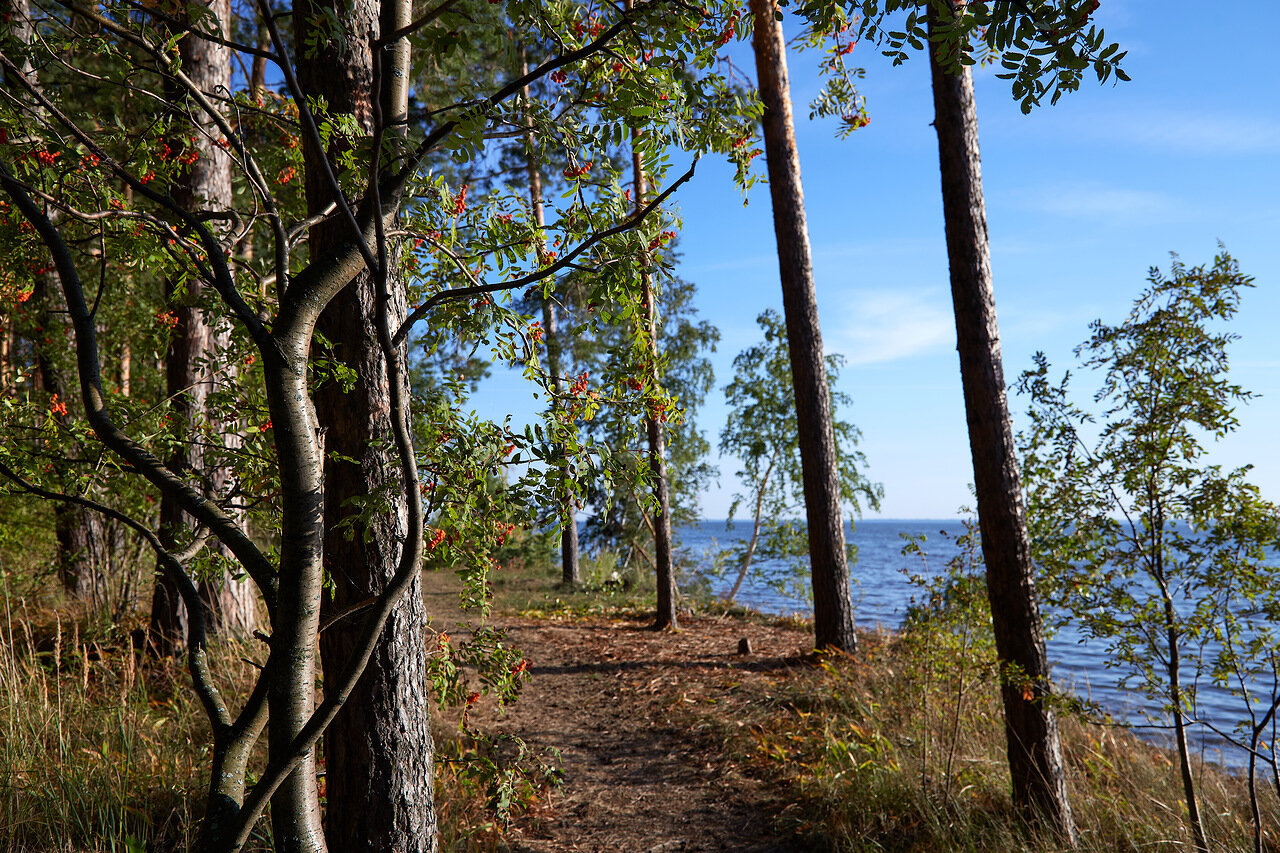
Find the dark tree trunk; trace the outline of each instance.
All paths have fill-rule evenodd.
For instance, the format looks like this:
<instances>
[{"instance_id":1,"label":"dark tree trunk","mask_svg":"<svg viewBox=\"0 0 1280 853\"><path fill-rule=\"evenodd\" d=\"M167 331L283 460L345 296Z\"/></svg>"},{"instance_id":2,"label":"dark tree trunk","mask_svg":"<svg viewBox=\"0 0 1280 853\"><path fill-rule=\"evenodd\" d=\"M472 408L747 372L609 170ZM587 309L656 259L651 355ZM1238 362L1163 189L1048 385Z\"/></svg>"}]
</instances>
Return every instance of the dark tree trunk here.
<instances>
[{"instance_id":1,"label":"dark tree trunk","mask_svg":"<svg viewBox=\"0 0 1280 853\"><path fill-rule=\"evenodd\" d=\"M57 501L54 507L58 575L65 592L73 598L91 602L96 608L107 605L107 585L104 571L106 556L105 524L97 514L77 505ZM55 347L62 347L70 330L65 321L65 308L56 274L50 272L36 275L31 302L35 312L32 344L36 385L64 406L75 405L75 384L68 390L60 367L52 356ZM35 36L28 0L9 0L0 6L14 42L30 44ZM38 83L38 73L29 62L24 60L21 66L22 74L33 83ZM53 417L64 427L69 424L64 410L52 410ZM9 331L6 323L3 331L6 362L10 356ZM6 383L8 363L0 380L0 387ZM57 210L50 213L52 220L57 222Z\"/></svg>"},{"instance_id":2,"label":"dark tree trunk","mask_svg":"<svg viewBox=\"0 0 1280 853\"><path fill-rule=\"evenodd\" d=\"M434 754L428 711L426 615L418 578L392 613L365 672L325 737L327 801L326 836L331 851L374 850L390 853L431 853L437 849L433 788ZM406 505L392 433L387 366L378 339L376 281L365 269L327 306L318 328L334 346L328 355L353 369L358 379L349 393L330 383L316 393L317 415L325 430L328 455L325 466L325 565L333 587L328 612L338 614L382 592L396 571L406 534ZM380 4L368 0L329 7L340 18L349 36L341 42L323 39L315 56L301 58L299 79L304 91L325 97L332 114L352 114L364 128L372 130L374 78L369 43L380 29L395 29L407 24L407 3L381 3L382 15L402 15L378 22ZM321 634L321 660L327 677L342 670L356 641L359 616L340 619ZM313 150L306 139L306 181L309 212L321 211L333 200L332 189L319 164L326 153ZM313 259L350 237L349 226L338 216L312 227L308 245ZM361 510L351 499L382 495L391 502L353 530L339 529L338 524ZM393 329L407 317L405 285L392 275L387 309ZM300 2L295 7L296 44L308 43L307 27L321 17L318 5ZM383 97L383 115L404 115L402 95ZM384 56L384 80L403 79L407 72ZM394 353L407 376L405 347Z\"/></svg>"},{"instance_id":3,"label":"dark tree trunk","mask_svg":"<svg viewBox=\"0 0 1280 853\"><path fill-rule=\"evenodd\" d=\"M651 410L645 419L649 448L649 460L653 489L657 510L653 517L654 561L657 589L657 602L654 629L679 630L676 608L677 594L673 562L670 496L666 460L665 437L665 415ZM646 258L642 260L642 296L649 340L649 350L655 387L658 356L659 328L655 293ZM633 147L632 156L636 212L642 211L647 191L646 180L640 155Z\"/></svg>"},{"instance_id":4,"label":"dark tree trunk","mask_svg":"<svg viewBox=\"0 0 1280 853\"><path fill-rule=\"evenodd\" d=\"M58 575L64 591L73 598L101 607L108 606L108 591L105 567L107 562L106 533L103 520L97 513L77 505L59 501L53 505ZM32 299L36 309L35 325L40 329L32 343L36 359L36 369L42 389L62 406L75 406L76 393L64 383L62 369L51 356L52 348L63 343L63 334L67 329L56 276L51 273L38 276ZM62 428L68 426L69 418L62 409L51 412Z\"/></svg>"},{"instance_id":5,"label":"dark tree trunk","mask_svg":"<svg viewBox=\"0 0 1280 853\"><path fill-rule=\"evenodd\" d=\"M579 558L579 545L575 506L570 492L565 488L560 509L562 582L566 586L577 586L581 581ZM555 308L550 298L544 298L542 308L543 320L548 352L548 369L554 378L553 387L557 396L563 393L563 365L560 339ZM561 481L567 483L569 476L567 463L561 470ZM542 225L541 202L539 198L537 212L538 224Z\"/></svg>"},{"instance_id":6,"label":"dark tree trunk","mask_svg":"<svg viewBox=\"0 0 1280 853\"><path fill-rule=\"evenodd\" d=\"M567 487L563 491L560 510L561 538L562 583L567 586L575 586L581 582L576 514L572 496ZM551 376L556 405L564 391L564 371L562 355L563 346L559 333L555 308L552 298L542 298L543 325L547 354L547 369ZM527 136L526 166L532 211L535 224L541 229L545 224L541 174L533 141L532 119L526 116ZM566 464L561 470L561 479L566 485L570 476ZM522 74L527 70L522 54ZM524 93L528 99L527 87Z\"/></svg>"},{"instance_id":7,"label":"dark tree trunk","mask_svg":"<svg viewBox=\"0 0 1280 853\"><path fill-rule=\"evenodd\" d=\"M92 603L96 608L104 608L110 604L105 568L108 562L106 529L102 518L96 513L78 506L59 502L54 507L56 540L58 544L58 572L64 590L74 598Z\"/></svg>"},{"instance_id":8,"label":"dark tree trunk","mask_svg":"<svg viewBox=\"0 0 1280 853\"><path fill-rule=\"evenodd\" d=\"M855 651L856 644L838 465L833 432L831 403L822 346L798 156L795 140L782 26L774 17L776 7L772 0L751 0L754 28L753 42L761 100L764 104L763 129L797 415L813 587L815 639L816 647Z\"/></svg>"},{"instance_id":9,"label":"dark tree trunk","mask_svg":"<svg viewBox=\"0 0 1280 853\"><path fill-rule=\"evenodd\" d=\"M166 294L176 322L165 359L166 389L178 433L196 439L177 448L166 461L172 470L196 472L211 495L220 496L230 488L230 472L220 460L208 459L199 442L202 427L208 422L207 401L217 382L207 366L215 362L217 353L228 346L230 327L219 328L200 306L202 295L199 277L193 276L183 283L166 282ZM221 135L212 118L193 108L174 123L177 130L170 139L171 158L184 154L186 145L194 144L196 157L170 189L176 202L186 210L225 210L231 206L232 197L230 154L211 142ZM247 636L257 625L255 597L250 582L225 578L202 582L199 592L209 606L209 631ZM215 98L230 85L230 53L227 48L197 35L189 35L178 42L183 71L197 88ZM153 649L160 654L174 654L185 642L187 616L174 583L160 572L153 597L149 634ZM169 550L180 550L184 531L192 528L192 521L178 506L175 497L167 494L161 498L161 540ZM215 20L225 38L230 18L230 0L209 0L207 7L211 16L200 24L202 30ZM231 448L239 443L238 435L223 435L223 441ZM180 94L174 91L171 103L183 103ZM235 378L222 370L223 381Z\"/></svg>"},{"instance_id":10,"label":"dark tree trunk","mask_svg":"<svg viewBox=\"0 0 1280 853\"><path fill-rule=\"evenodd\" d=\"M1065 843L1074 846L1077 836L1068 799L1055 716L1048 700L1051 690L1042 623L1037 601L998 336L981 174L977 122L971 71L966 67L958 74L948 74L939 63L935 48L930 53L952 294L983 551L997 652L1003 671L1002 693L1014 803L1030 818L1054 830Z\"/></svg>"}]
</instances>

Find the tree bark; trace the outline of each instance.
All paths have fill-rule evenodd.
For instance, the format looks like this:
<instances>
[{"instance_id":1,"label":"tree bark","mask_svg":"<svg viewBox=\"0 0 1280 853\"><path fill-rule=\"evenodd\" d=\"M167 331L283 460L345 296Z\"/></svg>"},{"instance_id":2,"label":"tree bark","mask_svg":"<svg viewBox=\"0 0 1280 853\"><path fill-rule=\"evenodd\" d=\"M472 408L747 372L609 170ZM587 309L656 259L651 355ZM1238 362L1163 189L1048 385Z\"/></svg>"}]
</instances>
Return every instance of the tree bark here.
<instances>
[{"instance_id":1,"label":"tree bark","mask_svg":"<svg viewBox=\"0 0 1280 853\"><path fill-rule=\"evenodd\" d=\"M774 0L751 0L754 28L753 40L760 96L764 105L763 130L795 398L812 576L816 647L856 651L852 600L842 512L839 468L832 425L832 409L823 353L797 147L795 140L782 26L774 17Z\"/></svg>"},{"instance_id":2,"label":"tree bark","mask_svg":"<svg viewBox=\"0 0 1280 853\"><path fill-rule=\"evenodd\" d=\"M432 853L438 848L433 794L434 750L429 723L427 681L426 614L418 578L393 611L364 674L325 736L327 798L326 837L331 850L374 850L401 853ZM326 308L318 328L334 346L329 356L353 369L357 378L349 393L331 383L316 391L317 414L326 434L328 454L325 465L325 566L332 583L329 611L338 613L381 592L395 574L406 535L406 506L391 422L387 365L378 338L377 287L373 274L363 269ZM344 24L346 39L320 39L316 55L299 58L299 81L305 92L325 97L331 114L350 114L370 133L374 126L374 97L380 97L385 126L395 128L406 112L406 92L376 94L370 39L408 24L408 3L355 0L327 7ZM320 648L326 680L343 668L357 639L358 617L339 620L322 634ZM310 214L323 210L334 198L319 159L338 153L317 151L305 138L307 203ZM348 225L338 216L312 227L308 244L313 259L351 237ZM296 44L305 44L323 5L303 1L295 4ZM407 55L384 51L382 80L388 88L408 77ZM392 273L388 311L393 329L407 317L405 284ZM373 496L390 501L351 531L337 526L361 511L356 499ZM396 349L402 376L407 374L405 346ZM393 254L389 269L397 269Z\"/></svg>"},{"instance_id":3,"label":"tree bark","mask_svg":"<svg viewBox=\"0 0 1280 853\"><path fill-rule=\"evenodd\" d=\"M64 592L76 599L91 602L96 608L108 605L108 589L104 570L106 558L106 535L104 521L94 513L78 505L58 502L53 506L58 573ZM35 359L34 370L35 383L53 399L67 406L75 405L74 384L68 389L61 367L52 356L54 348L64 344L63 336L69 334L58 278L54 272L36 274L31 301L35 313L31 343ZM35 34L29 0L9 0L1 6L11 36L16 43L27 45L32 44ZM21 65L22 74L32 83L38 85L38 72L25 58ZM61 427L67 427L69 419L65 412L53 411L53 417ZM3 333L8 344L9 331L6 323ZM53 222L57 221L57 210L50 213ZM0 376L0 385L4 384L5 376Z\"/></svg>"},{"instance_id":4,"label":"tree bark","mask_svg":"<svg viewBox=\"0 0 1280 853\"><path fill-rule=\"evenodd\" d=\"M231 473L219 459L208 460L199 440L203 427L210 420L206 402L218 383L209 367L230 343L230 328L206 316L200 305L203 290L199 277L191 276L184 283L166 282L166 295L176 322L165 359L166 389L179 435L198 437L193 442L178 446L167 461L173 471L195 471L215 498L229 490ZM171 158L181 157L193 145L195 158L170 189L175 200L184 210L227 210L232 203L231 164L229 153L211 142L222 134L211 117L194 108L189 114L178 113L169 143ZM247 636L257 626L256 597L249 582L228 577L200 583L201 597L209 606L209 632ZM230 49L198 34L188 34L178 42L184 72L196 87L213 97L230 86ZM182 647L186 634L187 613L172 579L160 572L153 597L149 633L152 649L163 655L173 654ZM181 531L192 528L193 522L178 506L175 497L166 493L161 499L161 540L168 550L180 550ZM230 16L230 0L208 0L206 5L223 39L228 35ZM239 446L240 438L231 430L221 437L229 450ZM220 374L223 382L234 379L234 368L224 367ZM169 102L183 104L182 96L175 91ZM212 225L220 236L227 229Z\"/></svg>"},{"instance_id":5,"label":"tree bark","mask_svg":"<svg viewBox=\"0 0 1280 853\"><path fill-rule=\"evenodd\" d=\"M562 583L567 586L576 586L581 582L578 534L575 509L571 495L566 486L563 490L560 507ZM552 388L557 407L564 392L563 348L558 328L555 306L549 297L543 297L541 306L547 355L547 368L552 380ZM532 212L535 224L541 230L545 225L545 217L542 190L541 173L534 143L532 118L526 114L526 166ZM559 470L562 483L568 483L569 473L567 464ZM522 49L521 74L528 72ZM523 92L527 103L529 96L527 86Z\"/></svg>"},{"instance_id":6,"label":"tree bark","mask_svg":"<svg viewBox=\"0 0 1280 853\"><path fill-rule=\"evenodd\" d=\"M1051 686L1041 617L1036 596L1019 473L1007 401L993 291L972 76L968 66L952 76L941 66L934 41L930 53L948 254L957 339L993 628L1002 672L1002 694L1014 804L1031 819L1053 830L1066 845L1075 846L1077 838L1067 793L1056 719L1050 703ZM938 25L935 12L930 19L931 33Z\"/></svg>"},{"instance_id":7,"label":"tree bark","mask_svg":"<svg viewBox=\"0 0 1280 853\"><path fill-rule=\"evenodd\" d=\"M666 459L665 436L665 417L660 413L651 411L646 418L646 428L649 448L649 460L654 497L659 509L653 518L655 551L654 558L657 592L655 630L679 630L676 608L677 594L673 562L670 495ZM647 258L641 258L642 297L648 336L654 387L658 385L656 373L657 369L659 328L655 295ZM641 156L633 145L638 132L634 130L632 158L636 212L643 210L647 189Z\"/></svg>"}]
</instances>

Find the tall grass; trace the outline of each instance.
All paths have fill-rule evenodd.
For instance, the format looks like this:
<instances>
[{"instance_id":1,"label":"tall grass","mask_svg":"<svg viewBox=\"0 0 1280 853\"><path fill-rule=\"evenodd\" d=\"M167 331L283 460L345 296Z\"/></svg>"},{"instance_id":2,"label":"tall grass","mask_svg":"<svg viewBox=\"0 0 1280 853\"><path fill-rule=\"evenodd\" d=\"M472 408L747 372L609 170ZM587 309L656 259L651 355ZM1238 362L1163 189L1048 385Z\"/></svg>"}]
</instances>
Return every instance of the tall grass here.
<instances>
[{"instance_id":1,"label":"tall grass","mask_svg":"<svg viewBox=\"0 0 1280 853\"><path fill-rule=\"evenodd\" d=\"M166 853L193 849L208 783L209 727L182 660L156 660L133 648L128 624L114 625L62 604L56 609L34 605L35 599L11 597L0 570L0 853ZM476 746L463 733L437 728L437 804L443 850L496 850L504 830L491 805L493 794L469 767ZM224 696L245 696L258 670L247 661L263 657L261 644L228 640L212 643L209 656ZM246 851L272 850L268 821L261 822ZM531 806L539 788L526 785L507 809ZM260 753L256 768L266 761Z\"/></svg>"},{"instance_id":2,"label":"tall grass","mask_svg":"<svg viewBox=\"0 0 1280 853\"><path fill-rule=\"evenodd\" d=\"M162 851L190 849L208 782L209 728L181 661L150 659L133 648L128 627L102 623L84 610L35 608L27 599L11 598L3 586L0 619L0 851ZM245 660L257 651L238 643L219 643L212 651L216 669L225 675L222 686L234 695L251 676L252 668ZM249 849L266 849L260 837Z\"/></svg>"},{"instance_id":3,"label":"tall grass","mask_svg":"<svg viewBox=\"0 0 1280 853\"><path fill-rule=\"evenodd\" d=\"M1037 836L1012 808L999 687L980 588L948 588L946 600L935 599L908 621L903 633L864 636L857 657L829 655L758 698L743 719L751 724L722 730L736 755L782 788L782 798L790 803L778 816L781 828L804 837L816 849L848 851L910 850L963 851L1059 850L1057 838ZM1192 850L1193 846L1174 754L1138 739L1124 727L1087 722L1065 703L1059 715L1071 799L1084 851ZM1217 850L1255 850L1246 779L1206 763L1198 768L1207 831ZM1280 850L1280 804L1272 791L1262 798L1263 850Z\"/></svg>"}]
</instances>

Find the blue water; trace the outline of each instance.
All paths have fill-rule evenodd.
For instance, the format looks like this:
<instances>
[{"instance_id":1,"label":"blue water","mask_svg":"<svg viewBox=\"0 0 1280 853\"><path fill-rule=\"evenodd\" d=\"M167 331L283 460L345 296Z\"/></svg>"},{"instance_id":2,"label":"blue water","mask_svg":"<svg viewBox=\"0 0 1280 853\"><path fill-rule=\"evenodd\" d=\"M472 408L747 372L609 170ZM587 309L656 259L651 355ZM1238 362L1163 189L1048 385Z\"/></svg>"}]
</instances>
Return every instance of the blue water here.
<instances>
[{"instance_id":1,"label":"blue water","mask_svg":"<svg viewBox=\"0 0 1280 853\"><path fill-rule=\"evenodd\" d=\"M908 580L907 573L937 576L958 552L954 539L963 532L963 525L955 520L875 520L860 520L852 531L846 527L846 537L859 548L857 563L851 566L853 599L858 627L899 628L913 598L920 599L923 591ZM1157 704L1142 693L1119 686L1123 672L1107 665L1110 658L1101 642L1086 638L1069 625L1058 630L1047 647L1054 678L1058 685L1100 705L1116 720L1134 726L1139 735L1158 743L1168 743L1167 718L1159 713ZM676 535L689 563L706 565L707 555L716 547L724 548L749 537L749 523L738 522L733 530L726 530L724 521L705 520L699 524L678 528ZM1245 712L1242 698L1202 681L1198 693L1199 714L1229 732ZM782 595L766 585L752 583L750 575L735 600L764 612L809 614L811 607L807 600ZM1247 764L1246 755L1200 724L1190 733L1204 758L1237 768ZM925 537L926 562L917 555L903 555L904 535ZM727 593L736 575L736 569L729 569L711 588L717 595Z\"/></svg>"}]
</instances>

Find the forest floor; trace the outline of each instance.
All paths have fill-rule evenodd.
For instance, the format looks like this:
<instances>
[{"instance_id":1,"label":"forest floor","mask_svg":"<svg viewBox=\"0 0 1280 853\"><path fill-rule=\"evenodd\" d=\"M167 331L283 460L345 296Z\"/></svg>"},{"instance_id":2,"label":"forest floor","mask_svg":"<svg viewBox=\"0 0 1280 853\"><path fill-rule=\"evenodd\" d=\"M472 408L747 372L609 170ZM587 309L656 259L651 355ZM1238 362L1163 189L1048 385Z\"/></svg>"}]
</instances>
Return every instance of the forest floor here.
<instances>
[{"instance_id":1,"label":"forest floor","mask_svg":"<svg viewBox=\"0 0 1280 853\"><path fill-rule=\"evenodd\" d=\"M766 698L772 688L808 667L805 655L813 648L809 631L756 618L685 616L678 632L655 632L648 627L652 616L612 616L565 612L527 615L496 609L489 623L507 629L511 643L530 660L530 676L517 703L498 710L486 696L471 714L472 722L488 732L506 731L522 739L532 751L558 750L564 785L545 794L507 830L500 847L514 851L654 851L779 851L805 849L800 839L780 836L774 818L785 805L752 768L739 762L699 711L714 708L716 719L734 718L733 706ZM448 573L426 573L426 600L436 628L455 634L467 619L456 607L456 582ZM751 643L751 654L738 654L743 637Z\"/></svg>"}]
</instances>

